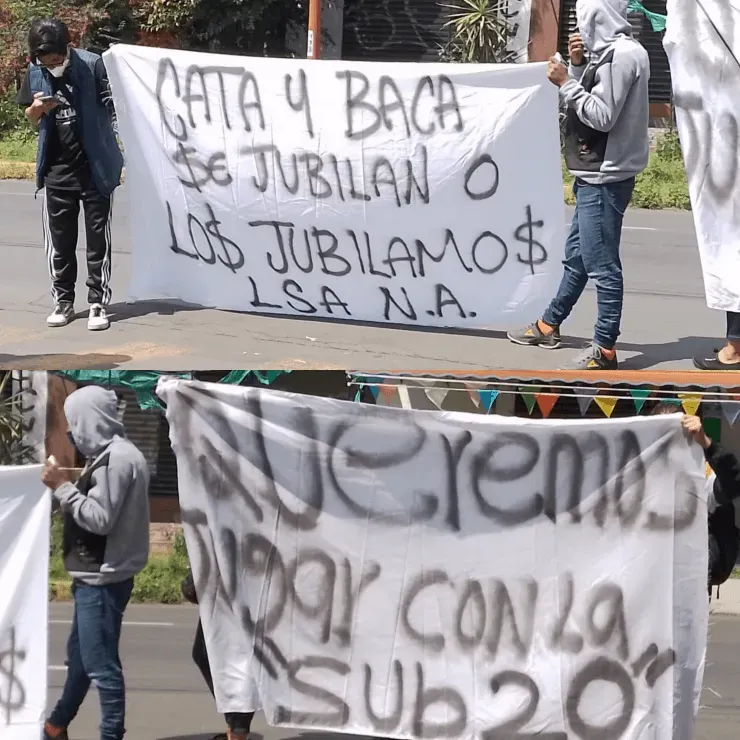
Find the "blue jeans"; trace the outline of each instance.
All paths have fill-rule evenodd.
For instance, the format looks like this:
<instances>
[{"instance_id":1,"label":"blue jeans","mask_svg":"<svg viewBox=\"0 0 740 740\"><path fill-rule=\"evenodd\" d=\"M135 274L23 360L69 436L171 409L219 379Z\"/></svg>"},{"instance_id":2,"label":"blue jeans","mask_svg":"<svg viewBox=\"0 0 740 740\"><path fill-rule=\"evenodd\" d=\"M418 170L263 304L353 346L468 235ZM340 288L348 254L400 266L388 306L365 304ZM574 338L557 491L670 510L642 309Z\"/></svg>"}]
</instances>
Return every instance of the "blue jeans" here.
<instances>
[{"instance_id":1,"label":"blue jeans","mask_svg":"<svg viewBox=\"0 0 740 740\"><path fill-rule=\"evenodd\" d=\"M565 246L564 274L557 294L542 317L544 322L553 326L559 326L567 319L586 286L589 277L594 283L597 293L598 316L594 331L594 344L608 351L614 347L619 336L623 301L623 282L622 267L619 255L623 217L631 199L636 179L632 178L624 181L602 185L592 185L576 180L573 189L576 200L576 206L570 230Z\"/></svg>"},{"instance_id":2,"label":"blue jeans","mask_svg":"<svg viewBox=\"0 0 740 740\"><path fill-rule=\"evenodd\" d=\"M125 685L119 653L119 645L123 615L133 588L133 578L122 582L101 586L90 586L77 582L73 584L74 612L72 626L67 646L67 674L63 692L49 720L54 727L67 728L77 714L93 681L98 690L101 711L100 740L122 740L125 733Z\"/></svg>"}]
</instances>

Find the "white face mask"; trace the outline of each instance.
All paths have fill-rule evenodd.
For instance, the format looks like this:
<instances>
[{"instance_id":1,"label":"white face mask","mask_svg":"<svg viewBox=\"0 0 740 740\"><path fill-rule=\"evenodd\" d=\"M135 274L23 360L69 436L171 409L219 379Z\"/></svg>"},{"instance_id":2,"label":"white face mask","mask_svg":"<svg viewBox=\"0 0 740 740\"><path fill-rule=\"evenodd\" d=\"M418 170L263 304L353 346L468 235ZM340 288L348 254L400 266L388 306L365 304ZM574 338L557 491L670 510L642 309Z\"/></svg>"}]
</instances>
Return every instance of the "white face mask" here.
<instances>
[{"instance_id":1,"label":"white face mask","mask_svg":"<svg viewBox=\"0 0 740 740\"><path fill-rule=\"evenodd\" d=\"M53 67L46 67L46 71L55 78L61 78L69 66L71 61L71 49L68 47L66 55L64 62L60 64Z\"/></svg>"},{"instance_id":2,"label":"white face mask","mask_svg":"<svg viewBox=\"0 0 740 740\"><path fill-rule=\"evenodd\" d=\"M61 78L68 67L70 63L69 56L63 64L49 69L48 70L51 75L56 78Z\"/></svg>"}]
</instances>

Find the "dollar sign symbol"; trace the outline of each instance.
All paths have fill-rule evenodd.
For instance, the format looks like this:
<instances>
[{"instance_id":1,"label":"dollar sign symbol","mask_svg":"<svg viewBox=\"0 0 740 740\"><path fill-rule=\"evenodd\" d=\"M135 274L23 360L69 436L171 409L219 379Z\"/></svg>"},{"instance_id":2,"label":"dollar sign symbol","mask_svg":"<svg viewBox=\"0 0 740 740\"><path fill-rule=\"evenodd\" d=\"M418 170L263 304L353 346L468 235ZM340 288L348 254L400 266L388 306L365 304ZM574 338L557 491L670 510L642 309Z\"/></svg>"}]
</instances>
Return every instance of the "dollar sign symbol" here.
<instances>
[{"instance_id":1,"label":"dollar sign symbol","mask_svg":"<svg viewBox=\"0 0 740 740\"><path fill-rule=\"evenodd\" d=\"M222 234L219 228L221 222L217 220L214 212L210 204L206 204L210 219L205 225L208 234L219 242L223 252L223 256L217 254L219 261L234 273L243 267L245 260L244 255L240 247L233 241ZM234 252L233 257L230 251L229 247L233 248Z\"/></svg>"},{"instance_id":2,"label":"dollar sign symbol","mask_svg":"<svg viewBox=\"0 0 740 740\"><path fill-rule=\"evenodd\" d=\"M17 650L16 645L15 628L10 628L10 647L0 652L0 707L5 715L6 725L10 725L12 714L19 711L25 706L26 700L25 690L16 673L17 662L23 662L26 657L25 651Z\"/></svg>"},{"instance_id":3,"label":"dollar sign symbol","mask_svg":"<svg viewBox=\"0 0 740 740\"><path fill-rule=\"evenodd\" d=\"M533 221L531 206L526 206L526 221L515 230L515 239L519 242L526 244L528 248L527 255L523 257L521 253L517 254L517 258L519 262L530 266L531 274L535 273L534 267L542 264L547 261L547 252L544 246L534 238L534 228L542 228L544 224L543 220Z\"/></svg>"}]
</instances>

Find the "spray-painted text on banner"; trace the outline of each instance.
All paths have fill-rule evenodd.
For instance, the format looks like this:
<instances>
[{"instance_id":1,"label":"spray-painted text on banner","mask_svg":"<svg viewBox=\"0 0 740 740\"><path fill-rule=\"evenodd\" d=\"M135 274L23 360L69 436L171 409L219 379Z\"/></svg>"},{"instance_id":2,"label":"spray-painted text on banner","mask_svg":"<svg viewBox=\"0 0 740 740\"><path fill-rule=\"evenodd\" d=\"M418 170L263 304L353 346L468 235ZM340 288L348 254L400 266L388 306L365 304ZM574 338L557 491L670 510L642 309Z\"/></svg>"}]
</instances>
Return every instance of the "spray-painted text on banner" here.
<instances>
[{"instance_id":1,"label":"spray-painted text on banner","mask_svg":"<svg viewBox=\"0 0 740 740\"><path fill-rule=\"evenodd\" d=\"M563 212L556 88L547 81L543 64L473 65L318 62L225 56L117 45L105 55L127 158L126 182L132 205L133 277L131 291L134 298L178 298L195 304L244 311L423 326L504 327L538 314L556 287L561 275Z\"/></svg>"},{"instance_id":2,"label":"spray-painted text on banner","mask_svg":"<svg viewBox=\"0 0 740 740\"><path fill-rule=\"evenodd\" d=\"M178 465L182 516L196 580L220 712L264 709L270 723L395 738L545 737L549 740L635 740L648 726L655 740L691 740L700 686L707 631L707 511L700 449L683 435L678 416L570 422L516 420L457 413L407 411L297 395L168 379L160 382Z\"/></svg>"}]
</instances>

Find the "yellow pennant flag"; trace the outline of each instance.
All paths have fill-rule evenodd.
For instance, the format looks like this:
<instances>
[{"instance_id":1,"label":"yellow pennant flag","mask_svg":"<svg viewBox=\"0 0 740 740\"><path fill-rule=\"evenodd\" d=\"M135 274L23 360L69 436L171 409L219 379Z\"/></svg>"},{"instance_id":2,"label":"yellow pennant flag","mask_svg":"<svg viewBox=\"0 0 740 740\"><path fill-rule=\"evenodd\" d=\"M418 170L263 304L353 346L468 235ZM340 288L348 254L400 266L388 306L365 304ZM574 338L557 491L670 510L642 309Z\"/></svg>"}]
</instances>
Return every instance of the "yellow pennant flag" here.
<instances>
[{"instance_id":1,"label":"yellow pennant flag","mask_svg":"<svg viewBox=\"0 0 740 740\"><path fill-rule=\"evenodd\" d=\"M681 400L683 408L686 414L692 416L696 414L702 401L702 397L700 394L686 393L678 393L679 397Z\"/></svg>"},{"instance_id":2,"label":"yellow pennant flag","mask_svg":"<svg viewBox=\"0 0 740 740\"><path fill-rule=\"evenodd\" d=\"M595 402L606 416L610 418L613 412L619 398L613 397L602 397L596 396L594 399Z\"/></svg>"}]
</instances>

